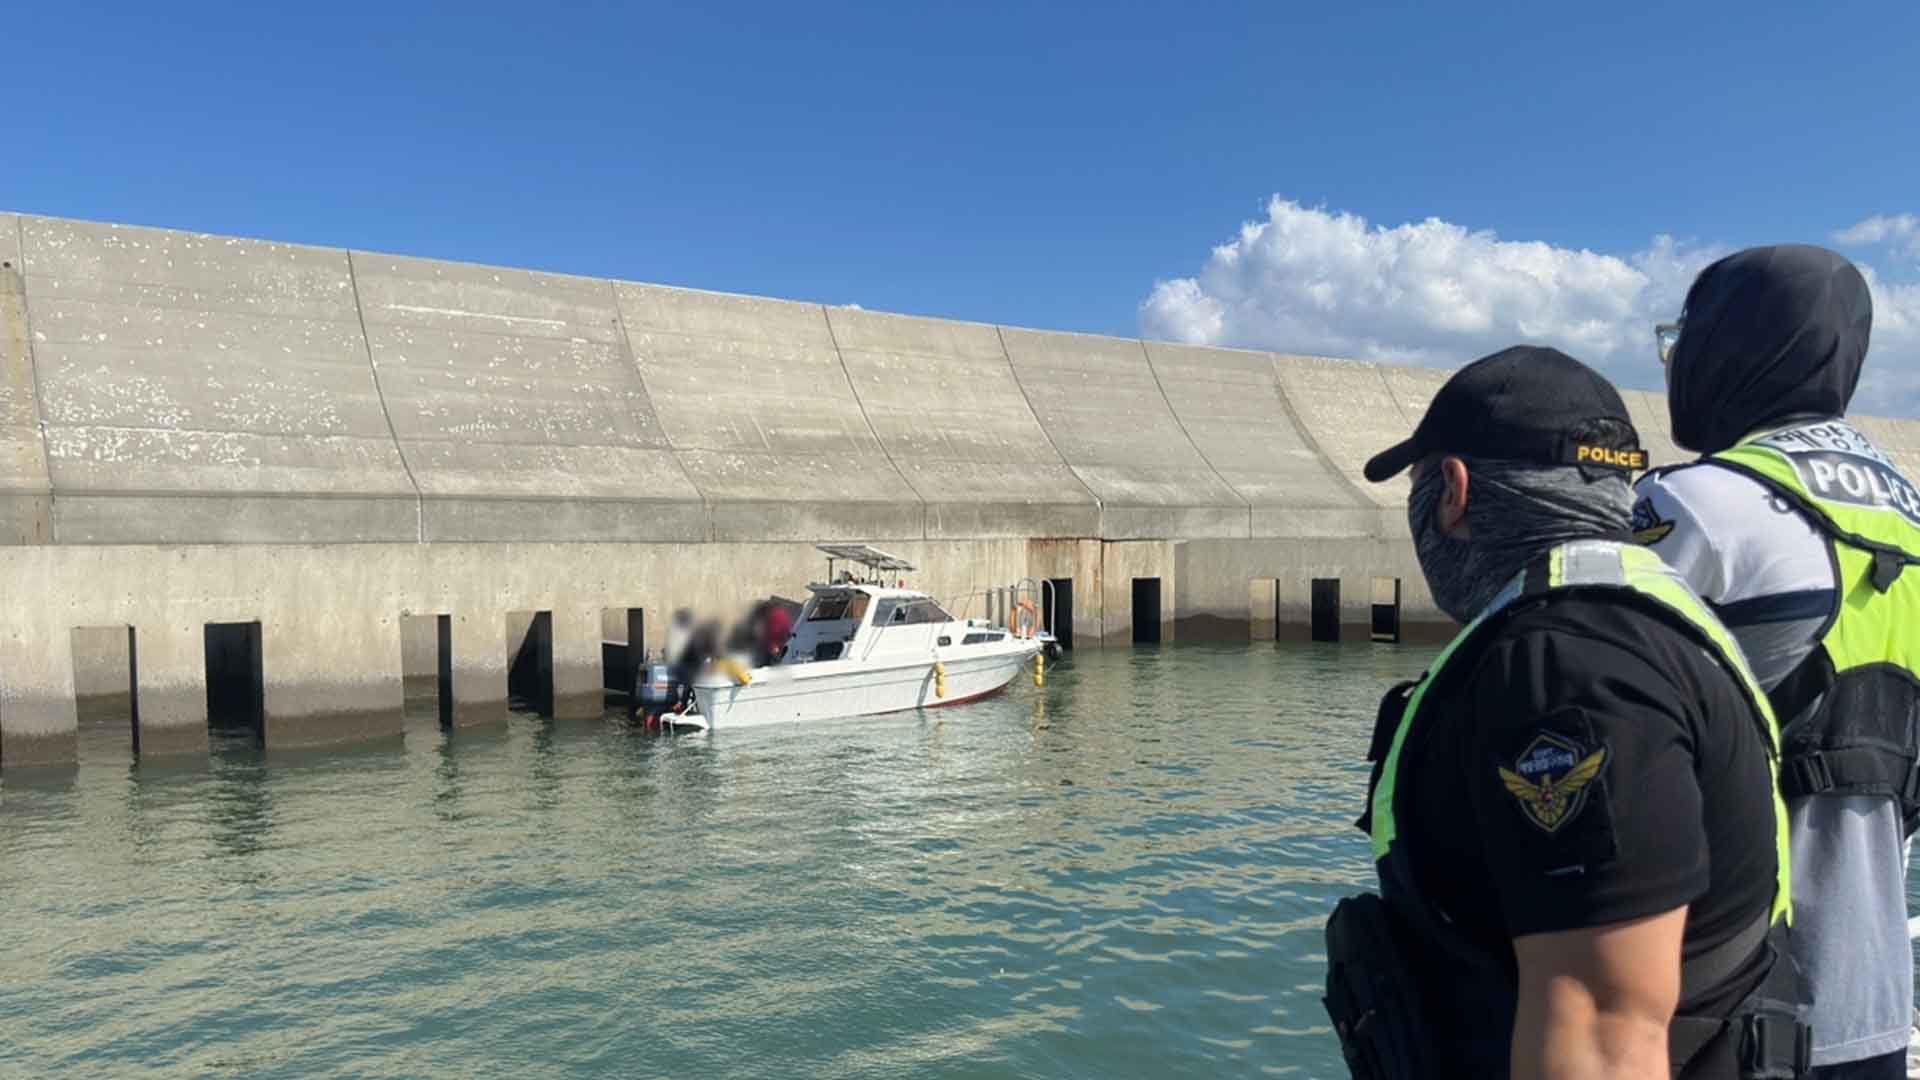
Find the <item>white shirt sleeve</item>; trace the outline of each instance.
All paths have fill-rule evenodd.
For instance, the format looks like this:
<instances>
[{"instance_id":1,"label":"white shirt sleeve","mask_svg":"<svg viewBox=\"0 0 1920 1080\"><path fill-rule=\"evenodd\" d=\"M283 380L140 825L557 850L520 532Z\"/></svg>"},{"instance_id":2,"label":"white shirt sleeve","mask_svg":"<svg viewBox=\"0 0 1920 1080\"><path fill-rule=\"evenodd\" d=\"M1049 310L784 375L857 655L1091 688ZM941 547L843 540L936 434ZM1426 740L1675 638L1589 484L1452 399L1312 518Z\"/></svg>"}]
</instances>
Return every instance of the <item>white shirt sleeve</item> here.
<instances>
[{"instance_id":1,"label":"white shirt sleeve","mask_svg":"<svg viewBox=\"0 0 1920 1080\"><path fill-rule=\"evenodd\" d=\"M1704 464L1641 478L1632 526L1639 541L1663 557L1714 610L1737 639L1763 686L1771 689L1792 672L1814 647L1838 598L1828 542L1803 516L1778 500L1752 477Z\"/></svg>"},{"instance_id":2,"label":"white shirt sleeve","mask_svg":"<svg viewBox=\"0 0 1920 1080\"><path fill-rule=\"evenodd\" d=\"M1679 572L1698 595L1715 603L1724 601L1728 590L1726 560L1716 546L1706 522L1702 521L1680 492L1661 475L1649 474L1638 480L1632 522L1636 541L1658 553L1667 564Z\"/></svg>"}]
</instances>

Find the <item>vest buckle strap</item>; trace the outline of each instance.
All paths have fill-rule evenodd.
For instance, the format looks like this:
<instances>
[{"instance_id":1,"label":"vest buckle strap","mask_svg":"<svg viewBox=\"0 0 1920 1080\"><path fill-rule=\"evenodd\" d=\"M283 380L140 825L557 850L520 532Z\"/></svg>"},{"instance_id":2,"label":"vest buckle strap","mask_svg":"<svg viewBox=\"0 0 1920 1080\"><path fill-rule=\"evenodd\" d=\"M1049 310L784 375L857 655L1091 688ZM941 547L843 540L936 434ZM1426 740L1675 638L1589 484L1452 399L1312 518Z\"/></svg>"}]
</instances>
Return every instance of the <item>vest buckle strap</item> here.
<instances>
[{"instance_id":1,"label":"vest buckle strap","mask_svg":"<svg viewBox=\"0 0 1920 1080\"><path fill-rule=\"evenodd\" d=\"M1903 804L1903 809L1920 807L1920 760L1909 768L1900 793Z\"/></svg>"},{"instance_id":2,"label":"vest buckle strap","mask_svg":"<svg viewBox=\"0 0 1920 1080\"><path fill-rule=\"evenodd\" d=\"M1888 592L1901 575L1906 565L1907 559L1902 555L1888 550L1875 550L1873 557L1870 581L1876 591L1883 594Z\"/></svg>"},{"instance_id":3,"label":"vest buckle strap","mask_svg":"<svg viewBox=\"0 0 1920 1080\"><path fill-rule=\"evenodd\" d=\"M1836 785L1832 771L1823 753L1816 750L1790 757L1787 762L1789 775L1783 779L1791 797L1818 795L1833 789Z\"/></svg>"},{"instance_id":4,"label":"vest buckle strap","mask_svg":"<svg viewBox=\"0 0 1920 1080\"><path fill-rule=\"evenodd\" d=\"M1795 1018L1766 1012L1748 1013L1744 1018L1740 1051L1742 1080L1797 1080L1811 1073L1811 1030Z\"/></svg>"}]
</instances>

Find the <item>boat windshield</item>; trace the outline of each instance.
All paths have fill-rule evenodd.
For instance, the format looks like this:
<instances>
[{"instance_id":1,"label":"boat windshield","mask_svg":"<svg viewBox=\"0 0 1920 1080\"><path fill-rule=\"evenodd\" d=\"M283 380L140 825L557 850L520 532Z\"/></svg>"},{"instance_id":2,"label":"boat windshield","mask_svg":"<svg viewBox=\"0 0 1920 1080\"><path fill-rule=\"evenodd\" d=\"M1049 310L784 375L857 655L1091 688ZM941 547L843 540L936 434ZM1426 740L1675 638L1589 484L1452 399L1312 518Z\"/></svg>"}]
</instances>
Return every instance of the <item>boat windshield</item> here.
<instances>
[{"instance_id":1,"label":"boat windshield","mask_svg":"<svg viewBox=\"0 0 1920 1080\"><path fill-rule=\"evenodd\" d=\"M803 613L801 622L828 622L846 620L857 622L864 617L869 607L871 598L863 591L822 593L813 598Z\"/></svg>"},{"instance_id":2,"label":"boat windshield","mask_svg":"<svg viewBox=\"0 0 1920 1080\"><path fill-rule=\"evenodd\" d=\"M816 596L806 614L804 621L812 622L819 621L833 621L847 617L847 609L854 594L842 593L829 593Z\"/></svg>"},{"instance_id":3,"label":"boat windshield","mask_svg":"<svg viewBox=\"0 0 1920 1080\"><path fill-rule=\"evenodd\" d=\"M924 598L885 598L879 600L875 609L874 626L893 626L949 622L953 619L936 601Z\"/></svg>"}]
</instances>

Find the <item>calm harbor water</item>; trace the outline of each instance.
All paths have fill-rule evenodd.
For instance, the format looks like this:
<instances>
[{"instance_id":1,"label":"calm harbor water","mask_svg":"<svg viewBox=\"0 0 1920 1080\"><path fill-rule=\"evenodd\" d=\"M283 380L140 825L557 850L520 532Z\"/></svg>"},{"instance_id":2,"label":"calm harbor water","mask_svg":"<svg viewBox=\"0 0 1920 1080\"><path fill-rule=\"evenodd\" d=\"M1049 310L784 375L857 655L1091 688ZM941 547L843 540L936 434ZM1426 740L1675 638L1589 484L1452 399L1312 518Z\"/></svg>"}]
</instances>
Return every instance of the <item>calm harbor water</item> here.
<instances>
[{"instance_id":1,"label":"calm harbor water","mask_svg":"<svg viewBox=\"0 0 1920 1080\"><path fill-rule=\"evenodd\" d=\"M1366 777L1361 759L1379 691L1421 670L1432 649L1359 645L1086 650L1050 671L1044 691L1023 677L1007 696L950 710L842 722L823 729L654 738L609 722L554 724L518 715L503 729L440 733L424 709L401 742L293 757L230 747L205 764L133 766L96 754L75 773L0 778L0 1075L742 1077L1345 1075L1322 1011L1321 923L1336 897L1372 883L1364 839L1353 827Z\"/></svg>"}]
</instances>

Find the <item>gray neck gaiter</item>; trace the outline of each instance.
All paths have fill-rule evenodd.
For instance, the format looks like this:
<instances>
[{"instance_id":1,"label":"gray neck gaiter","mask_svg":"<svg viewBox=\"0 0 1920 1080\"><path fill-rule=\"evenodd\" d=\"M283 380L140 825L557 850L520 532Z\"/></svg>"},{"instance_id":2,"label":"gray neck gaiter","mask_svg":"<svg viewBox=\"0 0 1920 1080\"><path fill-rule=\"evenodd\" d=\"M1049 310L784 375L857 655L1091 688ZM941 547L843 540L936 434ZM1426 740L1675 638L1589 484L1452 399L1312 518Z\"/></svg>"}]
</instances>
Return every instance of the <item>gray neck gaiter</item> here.
<instances>
[{"instance_id":1,"label":"gray neck gaiter","mask_svg":"<svg viewBox=\"0 0 1920 1080\"><path fill-rule=\"evenodd\" d=\"M1467 518L1472 537L1464 541L1448 538L1439 531L1435 513L1445 486L1441 468L1429 467L1411 492L1408 511L1417 556L1437 605L1458 623L1469 623L1528 564L1555 546L1580 539L1627 539L1633 496L1627 477L1609 472L1589 481L1576 466L1542 466L1459 455L1469 468L1469 496Z\"/></svg>"}]
</instances>

